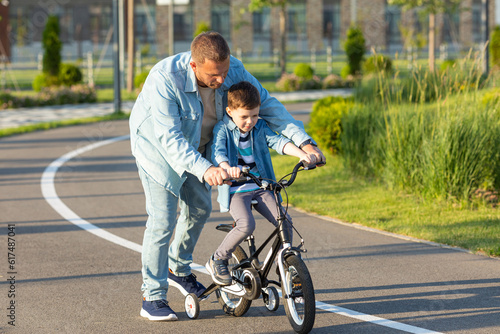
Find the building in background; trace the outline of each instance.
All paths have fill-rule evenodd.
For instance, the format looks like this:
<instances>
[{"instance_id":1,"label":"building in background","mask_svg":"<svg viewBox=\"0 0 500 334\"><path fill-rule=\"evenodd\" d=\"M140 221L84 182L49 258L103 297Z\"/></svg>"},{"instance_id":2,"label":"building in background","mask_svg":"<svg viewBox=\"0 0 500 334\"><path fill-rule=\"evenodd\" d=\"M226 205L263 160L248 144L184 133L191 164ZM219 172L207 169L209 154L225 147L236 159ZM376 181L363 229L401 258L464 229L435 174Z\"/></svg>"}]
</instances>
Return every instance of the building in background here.
<instances>
[{"instance_id":1,"label":"building in background","mask_svg":"<svg viewBox=\"0 0 500 334\"><path fill-rule=\"evenodd\" d=\"M144 54L161 58L168 55L171 2L173 4L174 53L188 50L196 27L201 22L208 24L212 29L221 33L229 42L232 52L250 56L269 56L278 48L279 34L279 23L277 9L267 8L260 12L251 13L246 10L250 0L135 0L135 49ZM418 39L426 39L427 19L416 11L401 12L401 8L387 5L386 0L308 0L304 1L289 1L288 8L287 45L289 53L308 54L313 50L321 55L329 48L335 53L342 53L342 42L350 25L356 23L363 29L368 50L373 49L390 54L403 51L410 47L418 47ZM111 45L113 30L111 0L21 0L11 1L1 0L0 15L9 17L0 21L0 41L13 63L18 62L34 61L41 52L41 37L48 15L56 15L60 18L61 33L60 37L63 43L63 59L70 62L83 57L89 52L104 59L110 58L112 49ZM463 0L461 12L437 15L436 24L437 28L436 43L438 53L440 45L446 45L448 50L463 51L476 46L483 42L482 0ZM495 0L490 0L490 30L495 24ZM426 43L419 43L425 50Z\"/></svg>"}]
</instances>

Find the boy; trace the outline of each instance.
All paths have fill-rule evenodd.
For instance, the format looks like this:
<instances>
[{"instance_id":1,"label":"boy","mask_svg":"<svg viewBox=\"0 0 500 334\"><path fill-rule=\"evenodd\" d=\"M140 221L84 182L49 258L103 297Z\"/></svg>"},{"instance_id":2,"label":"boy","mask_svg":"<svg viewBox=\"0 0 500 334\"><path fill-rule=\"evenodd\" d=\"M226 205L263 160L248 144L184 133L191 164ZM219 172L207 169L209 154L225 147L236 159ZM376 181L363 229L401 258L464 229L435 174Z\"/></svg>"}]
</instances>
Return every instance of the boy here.
<instances>
[{"instance_id":1,"label":"boy","mask_svg":"<svg viewBox=\"0 0 500 334\"><path fill-rule=\"evenodd\" d=\"M250 172L262 178L275 179L268 146L272 148L280 154L292 155L309 164L313 164L317 161L315 155L308 154L296 146L287 138L272 131L264 120L259 120L260 98L258 90L249 82L243 81L232 86L227 93L228 101L227 113L222 120L215 126L212 150L212 161L215 166L223 167L232 178L238 178L241 172L240 168L245 165L250 167ZM221 212L229 211L233 218L236 226L229 232L221 244L206 264L206 268L210 273L214 282L220 285L229 285L233 282L227 267L228 262L237 246L255 230L255 222L251 210L251 201L256 199L255 209L273 224L277 226L278 211L276 207L274 195L270 191L261 189L252 181L241 183L234 183L229 187L228 185L220 186L218 200L221 207ZM285 227L291 233L291 227L288 223Z\"/></svg>"}]
</instances>

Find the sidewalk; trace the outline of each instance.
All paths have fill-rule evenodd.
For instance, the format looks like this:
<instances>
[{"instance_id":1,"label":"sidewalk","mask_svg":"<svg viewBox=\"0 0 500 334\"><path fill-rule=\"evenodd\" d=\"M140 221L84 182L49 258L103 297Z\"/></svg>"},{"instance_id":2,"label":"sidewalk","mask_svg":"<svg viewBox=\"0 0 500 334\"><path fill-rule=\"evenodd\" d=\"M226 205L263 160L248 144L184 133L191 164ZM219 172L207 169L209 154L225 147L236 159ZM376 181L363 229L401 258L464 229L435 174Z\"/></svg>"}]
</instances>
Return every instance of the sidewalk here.
<instances>
[{"instance_id":1,"label":"sidewalk","mask_svg":"<svg viewBox=\"0 0 500 334\"><path fill-rule=\"evenodd\" d=\"M0 129L13 128L24 125L30 125L38 123L74 119L97 116L103 116L111 114L114 110L114 103L96 103L94 104L88 103L86 104L50 106L46 107L24 108L0 110ZM316 90L282 93L270 93L281 102L293 101L316 100L328 96L351 96L351 89L331 89L329 90ZM133 101L123 101L120 109L126 112L130 112L134 103Z\"/></svg>"}]
</instances>

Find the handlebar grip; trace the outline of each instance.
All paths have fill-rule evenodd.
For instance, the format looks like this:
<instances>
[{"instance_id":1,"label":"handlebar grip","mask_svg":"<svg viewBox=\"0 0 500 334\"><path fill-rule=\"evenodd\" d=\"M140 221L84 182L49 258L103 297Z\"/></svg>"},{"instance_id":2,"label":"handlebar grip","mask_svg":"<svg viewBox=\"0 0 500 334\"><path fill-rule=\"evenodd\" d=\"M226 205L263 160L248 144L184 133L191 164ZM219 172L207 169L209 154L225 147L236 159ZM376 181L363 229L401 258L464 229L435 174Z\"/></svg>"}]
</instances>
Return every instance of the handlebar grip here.
<instances>
[{"instance_id":1,"label":"handlebar grip","mask_svg":"<svg viewBox=\"0 0 500 334\"><path fill-rule=\"evenodd\" d=\"M302 165L303 168L309 170L315 169L317 166L324 165L327 163L325 162L317 162L312 166L308 166L308 164L304 162L306 161L301 161Z\"/></svg>"},{"instance_id":2,"label":"handlebar grip","mask_svg":"<svg viewBox=\"0 0 500 334\"><path fill-rule=\"evenodd\" d=\"M244 176L237 178L232 178L224 179L223 182L245 182L249 180L251 178Z\"/></svg>"}]
</instances>

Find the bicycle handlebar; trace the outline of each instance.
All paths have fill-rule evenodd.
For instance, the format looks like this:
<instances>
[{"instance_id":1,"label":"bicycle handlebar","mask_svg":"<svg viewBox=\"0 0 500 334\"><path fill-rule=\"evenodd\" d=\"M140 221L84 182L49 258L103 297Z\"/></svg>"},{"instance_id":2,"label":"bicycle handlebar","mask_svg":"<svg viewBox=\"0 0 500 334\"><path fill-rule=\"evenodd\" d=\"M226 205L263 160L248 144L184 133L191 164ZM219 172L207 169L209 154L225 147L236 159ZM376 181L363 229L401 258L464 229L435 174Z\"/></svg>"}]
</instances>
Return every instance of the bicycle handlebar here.
<instances>
[{"instance_id":1,"label":"bicycle handlebar","mask_svg":"<svg viewBox=\"0 0 500 334\"><path fill-rule=\"evenodd\" d=\"M303 167L303 170L310 170L314 169L319 165L324 165L324 162L317 163L312 166L308 166L305 162L301 161L297 164L296 164L291 173L290 172L291 177L288 181L283 178L279 181L275 183L282 188L291 186L295 180L295 179L300 168ZM252 180L261 188L268 189L269 183L263 187L262 181L268 181L264 179L256 176L250 173L248 168L245 170L246 165L243 169L239 178L234 178L226 179L223 181L236 182L244 182Z\"/></svg>"}]
</instances>

